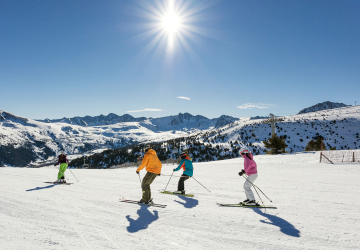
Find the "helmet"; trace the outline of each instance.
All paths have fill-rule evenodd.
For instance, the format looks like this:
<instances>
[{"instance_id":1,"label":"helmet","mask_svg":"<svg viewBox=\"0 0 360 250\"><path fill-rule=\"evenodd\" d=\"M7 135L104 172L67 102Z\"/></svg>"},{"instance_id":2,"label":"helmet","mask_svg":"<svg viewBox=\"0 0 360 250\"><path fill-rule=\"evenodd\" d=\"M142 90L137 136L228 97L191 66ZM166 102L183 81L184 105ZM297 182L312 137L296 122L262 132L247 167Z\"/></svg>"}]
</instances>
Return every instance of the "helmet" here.
<instances>
[{"instance_id":1,"label":"helmet","mask_svg":"<svg viewBox=\"0 0 360 250\"><path fill-rule=\"evenodd\" d=\"M244 154L249 153L251 152L247 149L241 149L240 152L240 154Z\"/></svg>"},{"instance_id":2,"label":"helmet","mask_svg":"<svg viewBox=\"0 0 360 250\"><path fill-rule=\"evenodd\" d=\"M181 151L180 156L184 156L188 154L184 153L186 152L182 152Z\"/></svg>"}]
</instances>

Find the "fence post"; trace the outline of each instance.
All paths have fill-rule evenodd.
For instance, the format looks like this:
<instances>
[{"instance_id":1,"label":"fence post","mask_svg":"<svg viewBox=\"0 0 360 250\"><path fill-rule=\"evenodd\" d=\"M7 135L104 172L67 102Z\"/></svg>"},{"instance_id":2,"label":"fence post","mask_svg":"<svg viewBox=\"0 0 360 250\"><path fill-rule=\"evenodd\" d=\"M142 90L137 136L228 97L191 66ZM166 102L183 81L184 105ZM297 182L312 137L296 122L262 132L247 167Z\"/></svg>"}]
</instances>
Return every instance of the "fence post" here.
<instances>
[{"instance_id":1,"label":"fence post","mask_svg":"<svg viewBox=\"0 0 360 250\"><path fill-rule=\"evenodd\" d=\"M320 154L320 162L321 164L322 156L322 151Z\"/></svg>"},{"instance_id":2,"label":"fence post","mask_svg":"<svg viewBox=\"0 0 360 250\"><path fill-rule=\"evenodd\" d=\"M355 152L353 152L353 161L351 162L355 162Z\"/></svg>"}]
</instances>

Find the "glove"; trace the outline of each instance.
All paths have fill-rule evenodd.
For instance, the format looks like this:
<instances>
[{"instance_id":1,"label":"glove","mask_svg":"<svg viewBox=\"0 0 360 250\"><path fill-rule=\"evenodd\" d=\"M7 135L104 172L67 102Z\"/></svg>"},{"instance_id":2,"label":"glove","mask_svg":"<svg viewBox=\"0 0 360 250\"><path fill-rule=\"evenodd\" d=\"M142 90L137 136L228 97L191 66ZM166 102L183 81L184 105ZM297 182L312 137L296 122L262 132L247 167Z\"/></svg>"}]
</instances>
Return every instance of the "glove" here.
<instances>
[{"instance_id":1,"label":"glove","mask_svg":"<svg viewBox=\"0 0 360 250\"><path fill-rule=\"evenodd\" d=\"M241 170L241 172L239 172L240 177L241 176L246 173L244 170Z\"/></svg>"},{"instance_id":2,"label":"glove","mask_svg":"<svg viewBox=\"0 0 360 250\"><path fill-rule=\"evenodd\" d=\"M175 172L175 169L173 169L173 172Z\"/></svg>"},{"instance_id":3,"label":"glove","mask_svg":"<svg viewBox=\"0 0 360 250\"><path fill-rule=\"evenodd\" d=\"M56 166L56 164L53 165Z\"/></svg>"},{"instance_id":4,"label":"glove","mask_svg":"<svg viewBox=\"0 0 360 250\"><path fill-rule=\"evenodd\" d=\"M159 173L158 176L161 176L161 173Z\"/></svg>"},{"instance_id":5,"label":"glove","mask_svg":"<svg viewBox=\"0 0 360 250\"><path fill-rule=\"evenodd\" d=\"M136 171L137 174L139 174L139 171Z\"/></svg>"}]
</instances>

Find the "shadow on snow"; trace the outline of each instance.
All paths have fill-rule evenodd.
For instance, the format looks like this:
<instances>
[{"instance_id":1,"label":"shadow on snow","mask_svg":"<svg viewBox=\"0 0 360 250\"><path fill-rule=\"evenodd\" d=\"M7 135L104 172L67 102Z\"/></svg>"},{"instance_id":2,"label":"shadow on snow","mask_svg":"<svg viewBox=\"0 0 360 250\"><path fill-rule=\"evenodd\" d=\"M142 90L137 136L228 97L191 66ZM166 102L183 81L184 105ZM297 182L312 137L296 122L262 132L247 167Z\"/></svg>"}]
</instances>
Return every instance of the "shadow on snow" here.
<instances>
[{"instance_id":1,"label":"shadow on snow","mask_svg":"<svg viewBox=\"0 0 360 250\"><path fill-rule=\"evenodd\" d=\"M276 226L279 227L281 232L287 235L295 237L300 237L300 231L293 226L292 224L285 220L277 216L265 213L258 208L254 208L253 210L258 214L267 218L271 222L268 222L264 220L259 220L263 223Z\"/></svg>"},{"instance_id":2,"label":"shadow on snow","mask_svg":"<svg viewBox=\"0 0 360 250\"><path fill-rule=\"evenodd\" d=\"M44 187L37 187L33 189L25 190L28 191L32 191L45 189L50 188L56 186L55 184L51 184L53 185L49 185Z\"/></svg>"},{"instance_id":3,"label":"shadow on snow","mask_svg":"<svg viewBox=\"0 0 360 250\"><path fill-rule=\"evenodd\" d=\"M185 208L192 208L198 205L198 200L184 196L179 196L181 195L177 196L185 201L186 202L182 202L174 200L176 202L182 205L184 205Z\"/></svg>"},{"instance_id":4,"label":"shadow on snow","mask_svg":"<svg viewBox=\"0 0 360 250\"><path fill-rule=\"evenodd\" d=\"M159 218L158 213L158 211L154 210L154 214L149 211L148 208L150 208L146 205L139 205L141 206L137 213L139 217L135 220L131 218L130 219L130 215L127 215L126 217L130 224L127 228L127 232L133 233L138 232L138 231L147 229L150 224L155 221Z\"/></svg>"}]
</instances>

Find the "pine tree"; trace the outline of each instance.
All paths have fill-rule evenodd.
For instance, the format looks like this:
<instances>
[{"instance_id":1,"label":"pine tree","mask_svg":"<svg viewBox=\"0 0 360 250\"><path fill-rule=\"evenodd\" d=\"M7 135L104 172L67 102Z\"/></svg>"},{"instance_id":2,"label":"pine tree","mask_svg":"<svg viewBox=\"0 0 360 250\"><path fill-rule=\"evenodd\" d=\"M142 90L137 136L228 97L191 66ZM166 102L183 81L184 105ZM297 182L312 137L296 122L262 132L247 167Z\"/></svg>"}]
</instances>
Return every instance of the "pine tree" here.
<instances>
[{"instance_id":1,"label":"pine tree","mask_svg":"<svg viewBox=\"0 0 360 250\"><path fill-rule=\"evenodd\" d=\"M316 141L312 140L310 140L308 144L305 148L305 151L320 151L321 149L321 144L323 145L323 149L326 150L326 147L322 141L322 137L320 136L319 136Z\"/></svg>"},{"instance_id":2,"label":"pine tree","mask_svg":"<svg viewBox=\"0 0 360 250\"><path fill-rule=\"evenodd\" d=\"M272 137L269 138L268 141L264 140L263 142L266 148L270 149L269 153L272 154L277 154L286 153L284 149L288 146L285 142L285 140L283 136L278 137L277 134L273 134Z\"/></svg>"}]
</instances>

